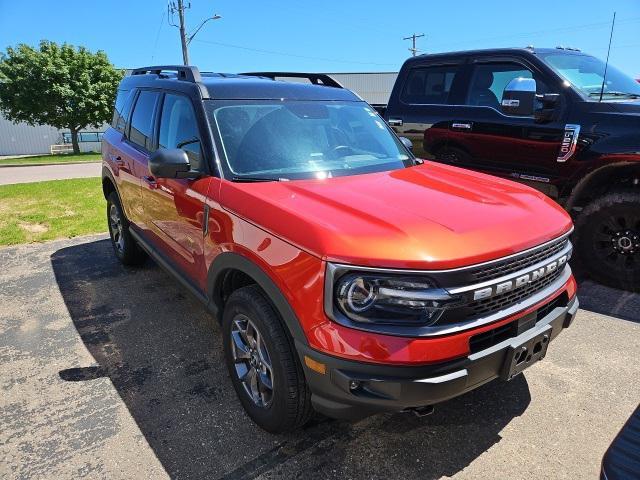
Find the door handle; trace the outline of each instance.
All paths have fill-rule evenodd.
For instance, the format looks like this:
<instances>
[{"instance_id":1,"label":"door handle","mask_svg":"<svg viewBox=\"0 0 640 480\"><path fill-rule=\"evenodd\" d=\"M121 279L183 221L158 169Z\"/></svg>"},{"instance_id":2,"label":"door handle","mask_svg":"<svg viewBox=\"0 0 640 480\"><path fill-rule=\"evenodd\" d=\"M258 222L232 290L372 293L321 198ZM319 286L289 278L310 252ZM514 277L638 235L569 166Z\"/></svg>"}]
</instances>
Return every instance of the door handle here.
<instances>
[{"instance_id":1,"label":"door handle","mask_svg":"<svg viewBox=\"0 0 640 480\"><path fill-rule=\"evenodd\" d=\"M387 123L391 126L402 126L403 124L403 120L401 119L389 119Z\"/></svg>"},{"instance_id":2,"label":"door handle","mask_svg":"<svg viewBox=\"0 0 640 480\"><path fill-rule=\"evenodd\" d=\"M460 123L456 122L454 124L453 122L451 126L453 129L466 130L470 130L472 129L472 125L471 123L461 122Z\"/></svg>"}]
</instances>

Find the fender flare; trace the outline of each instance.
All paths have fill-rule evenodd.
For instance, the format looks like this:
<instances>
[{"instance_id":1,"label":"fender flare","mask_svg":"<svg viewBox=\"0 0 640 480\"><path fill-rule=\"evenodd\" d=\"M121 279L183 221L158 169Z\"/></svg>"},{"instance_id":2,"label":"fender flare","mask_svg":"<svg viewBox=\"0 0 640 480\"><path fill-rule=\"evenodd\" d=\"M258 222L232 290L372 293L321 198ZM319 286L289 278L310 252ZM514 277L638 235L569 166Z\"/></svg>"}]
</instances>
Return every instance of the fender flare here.
<instances>
[{"instance_id":1,"label":"fender flare","mask_svg":"<svg viewBox=\"0 0 640 480\"><path fill-rule=\"evenodd\" d=\"M266 294L285 324L292 337L299 342L308 345L306 337L296 314L280 289L262 268L244 256L233 252L223 252L214 259L208 273L207 280L207 295L209 299L209 309L214 312L221 313L222 300L215 287L226 270L232 269L240 271L253 279L256 283Z\"/></svg>"},{"instance_id":2,"label":"fender flare","mask_svg":"<svg viewBox=\"0 0 640 480\"><path fill-rule=\"evenodd\" d=\"M619 163L610 164L602 166L593 170L586 175L572 188L565 204L565 210L570 211L576 205L585 191L588 191L589 187L601 176L606 176L612 172L623 169L629 169L640 168L640 163L636 162L617 162Z\"/></svg>"}]
</instances>

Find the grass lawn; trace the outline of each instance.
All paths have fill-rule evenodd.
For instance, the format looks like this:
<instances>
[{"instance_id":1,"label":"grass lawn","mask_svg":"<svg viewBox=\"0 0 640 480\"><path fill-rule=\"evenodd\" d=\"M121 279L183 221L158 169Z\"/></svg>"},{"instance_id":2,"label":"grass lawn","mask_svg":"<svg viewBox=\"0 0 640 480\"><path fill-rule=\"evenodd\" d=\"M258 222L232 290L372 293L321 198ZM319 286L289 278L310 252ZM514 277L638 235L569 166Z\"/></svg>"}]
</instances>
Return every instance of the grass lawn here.
<instances>
[{"instance_id":1,"label":"grass lawn","mask_svg":"<svg viewBox=\"0 0 640 480\"><path fill-rule=\"evenodd\" d=\"M17 165L44 164L56 164L74 162L97 162L101 161L101 154L99 153L89 152L91 153L82 153L77 155L73 154L43 155L26 157L20 157L0 159L0 166L5 165Z\"/></svg>"},{"instance_id":2,"label":"grass lawn","mask_svg":"<svg viewBox=\"0 0 640 480\"><path fill-rule=\"evenodd\" d=\"M96 177L66 180L60 180L0 186L0 246L42 241L60 238L68 238L80 235L107 231L105 211L106 205L102 192L101 179Z\"/></svg>"}]
</instances>

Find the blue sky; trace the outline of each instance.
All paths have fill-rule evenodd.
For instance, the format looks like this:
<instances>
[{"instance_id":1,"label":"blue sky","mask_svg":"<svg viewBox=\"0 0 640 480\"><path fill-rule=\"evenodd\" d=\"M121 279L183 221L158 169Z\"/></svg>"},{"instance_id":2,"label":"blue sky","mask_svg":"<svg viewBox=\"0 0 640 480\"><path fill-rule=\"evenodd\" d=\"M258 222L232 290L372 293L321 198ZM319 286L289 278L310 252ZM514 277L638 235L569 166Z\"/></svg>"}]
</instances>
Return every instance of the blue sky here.
<instances>
[{"instance_id":1,"label":"blue sky","mask_svg":"<svg viewBox=\"0 0 640 480\"><path fill-rule=\"evenodd\" d=\"M426 37L419 40L418 47L427 52L433 52L507 46L573 46L600 57L605 58L612 14L618 11L610 62L629 74L640 78L640 0L576 1L538 0L530 2L464 0L440 2L405 0L401 2L329 0L311 2L287 0L274 1L192 0L187 15L188 24L193 30L202 19L216 12L224 17L220 20L209 22L190 45L191 62L204 70L231 72L258 70L288 70L341 72L362 71L397 71L409 54L409 42L401 39L413 33L425 33ZM36 45L40 39L83 45L92 50L103 49L118 67L182 63L177 29L167 24L165 0L103 0L99 1L0 0L0 49L22 42Z\"/></svg>"}]
</instances>

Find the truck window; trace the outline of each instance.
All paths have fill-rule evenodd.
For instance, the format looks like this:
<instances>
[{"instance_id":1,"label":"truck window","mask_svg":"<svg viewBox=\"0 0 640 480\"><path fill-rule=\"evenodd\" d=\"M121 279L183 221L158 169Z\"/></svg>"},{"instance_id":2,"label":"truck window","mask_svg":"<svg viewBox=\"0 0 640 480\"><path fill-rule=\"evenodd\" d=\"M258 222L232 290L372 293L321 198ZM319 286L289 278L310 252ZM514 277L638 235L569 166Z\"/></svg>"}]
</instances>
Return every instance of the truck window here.
<instances>
[{"instance_id":1,"label":"truck window","mask_svg":"<svg viewBox=\"0 0 640 480\"><path fill-rule=\"evenodd\" d=\"M499 109L502 99L504 89L510 81L516 78L536 78L538 94L546 92L546 87L540 79L534 77L531 71L519 64L513 63L492 63L476 65L473 72L466 104L474 106L485 106Z\"/></svg>"},{"instance_id":2,"label":"truck window","mask_svg":"<svg viewBox=\"0 0 640 480\"><path fill-rule=\"evenodd\" d=\"M124 134L126 123L131 107L132 96L130 91L119 89L117 92L112 123L112 127Z\"/></svg>"},{"instance_id":3,"label":"truck window","mask_svg":"<svg viewBox=\"0 0 640 480\"><path fill-rule=\"evenodd\" d=\"M153 116L158 95L158 92L148 91L141 91L135 104L131 119L131 124L129 136L130 141L150 151L152 147Z\"/></svg>"},{"instance_id":4,"label":"truck window","mask_svg":"<svg viewBox=\"0 0 640 480\"><path fill-rule=\"evenodd\" d=\"M160 148L181 148L186 152L193 170L200 170L201 166L201 147L195 114L192 106L190 102L187 98L180 95L166 94L163 104L160 120L159 141Z\"/></svg>"},{"instance_id":5,"label":"truck window","mask_svg":"<svg viewBox=\"0 0 640 480\"><path fill-rule=\"evenodd\" d=\"M448 100L449 95L453 81L459 69L457 65L449 66L420 67L410 70L402 92L401 99L404 103L413 104L446 104Z\"/></svg>"}]
</instances>

